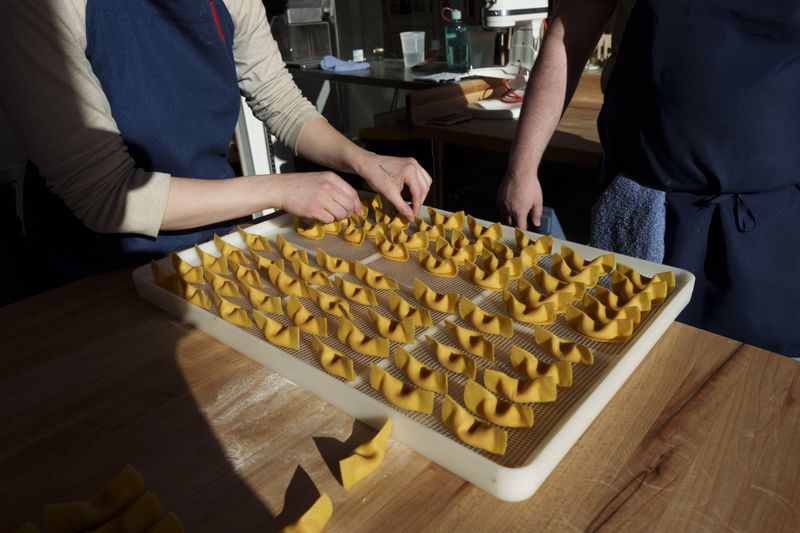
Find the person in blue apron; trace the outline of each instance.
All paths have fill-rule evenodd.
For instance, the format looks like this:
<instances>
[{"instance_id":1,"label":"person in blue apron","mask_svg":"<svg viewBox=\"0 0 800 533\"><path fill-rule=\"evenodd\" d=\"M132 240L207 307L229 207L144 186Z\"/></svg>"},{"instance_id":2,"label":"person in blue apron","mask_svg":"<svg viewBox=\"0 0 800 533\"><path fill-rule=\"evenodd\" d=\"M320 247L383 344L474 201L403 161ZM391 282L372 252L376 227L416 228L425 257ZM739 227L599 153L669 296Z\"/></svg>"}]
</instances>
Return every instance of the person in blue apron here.
<instances>
[{"instance_id":1,"label":"person in blue apron","mask_svg":"<svg viewBox=\"0 0 800 533\"><path fill-rule=\"evenodd\" d=\"M8 55L30 53L29 59L7 59L13 81L32 80L13 93L4 93L4 104L33 152L25 178L23 198L26 236L35 255L29 267L37 271L41 289L183 249L231 230L247 213L278 206L297 215L316 217L325 222L361 211L356 194L348 184L331 173L297 174L297 182L286 187L286 175L265 177L291 191L281 196L281 205L254 204L246 211L243 201L230 213L211 213L212 209L179 219L190 208L197 209L199 195L225 197L225 190L210 183L235 178L227 158L228 148L240 110L240 79L264 74L236 71L243 45L236 35L268 35L263 7L257 0L229 0L243 28L238 28L224 0L68 0L30 5L16 3L5 6L9 34L19 27L51 23L28 40L33 51L54 34L70 45L85 37L85 50L73 50L73 55L84 54L90 68L72 73L75 80L95 76L119 131L98 137L99 143L116 143L117 134L138 170L170 174L169 198L165 200L164 222L156 236L91 230L79 212L54 191L37 160L35 146L48 145L39 160L52 155L46 151L63 149L51 138L41 137L49 126L35 114L38 107L71 105L69 94L34 99L27 96L29 87L47 91L47 84L59 74L37 72L23 62L36 63L38 54L23 49L9 36ZM358 173L406 216L415 215L430 186L430 176L413 160L374 155L353 144L327 124L299 94L306 118L296 145L300 154L334 169ZM85 6L85 19L77 18L77 39L59 27L64 14L49 16L46 10L81 10ZM284 114L283 122L300 121L290 111L273 104L266 119ZM405 185L413 195L412 207L404 203L400 193ZM312 204L332 205L326 212L311 210ZM65 151L64 158L95 156ZM55 44L38 56L60 53ZM278 53L270 37L271 50L262 53ZM12 109L12 98L24 109ZM186 220L204 221L189 227ZM106 102L89 102L98 109ZM71 138L58 139L69 147ZM259 96L243 92L251 101ZM99 202L98 209L113 209ZM201 179L211 186L197 185ZM252 44L246 52L253 55Z\"/></svg>"},{"instance_id":2,"label":"person in blue apron","mask_svg":"<svg viewBox=\"0 0 800 533\"><path fill-rule=\"evenodd\" d=\"M608 83L598 125L605 156L606 189L594 209L592 245L690 270L697 278L692 300L678 319L692 325L789 356L800 356L800 325L795 308L800 298L800 193L800 5L791 0L772 0L756 3L743 0L638 0L630 15L616 62ZM560 26L566 36L575 25L574 10L590 3L562 0ZM597 17L596 29L602 28L611 12L607 9Z\"/></svg>"}]
</instances>

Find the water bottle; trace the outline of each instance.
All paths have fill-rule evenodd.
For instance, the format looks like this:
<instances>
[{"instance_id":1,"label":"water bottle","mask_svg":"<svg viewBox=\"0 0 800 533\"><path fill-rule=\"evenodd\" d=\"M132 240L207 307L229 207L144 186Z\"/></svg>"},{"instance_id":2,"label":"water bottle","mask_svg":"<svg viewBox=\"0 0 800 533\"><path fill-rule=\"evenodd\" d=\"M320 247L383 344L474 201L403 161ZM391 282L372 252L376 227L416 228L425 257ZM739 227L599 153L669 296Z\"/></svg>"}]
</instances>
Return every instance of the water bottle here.
<instances>
[{"instance_id":1,"label":"water bottle","mask_svg":"<svg viewBox=\"0 0 800 533\"><path fill-rule=\"evenodd\" d=\"M447 22L445 26L445 44L447 67L448 71L453 72L467 72L470 67L470 51L469 34L467 25L463 23L462 18L461 11L456 9L444 8L441 13ZM450 10L450 19L444 15L444 12Z\"/></svg>"}]
</instances>

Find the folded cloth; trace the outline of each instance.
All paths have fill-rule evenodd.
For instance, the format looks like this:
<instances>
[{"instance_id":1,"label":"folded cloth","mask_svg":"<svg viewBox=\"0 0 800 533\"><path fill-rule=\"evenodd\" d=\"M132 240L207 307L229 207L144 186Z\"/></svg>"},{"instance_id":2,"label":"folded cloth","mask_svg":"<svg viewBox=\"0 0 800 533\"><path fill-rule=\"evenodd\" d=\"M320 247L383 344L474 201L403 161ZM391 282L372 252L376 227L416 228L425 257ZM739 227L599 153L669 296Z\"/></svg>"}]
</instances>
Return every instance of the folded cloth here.
<instances>
[{"instance_id":1,"label":"folded cloth","mask_svg":"<svg viewBox=\"0 0 800 533\"><path fill-rule=\"evenodd\" d=\"M659 263L663 262L665 250L666 210L666 192L644 186L625 176L618 175L600 197L592 209L592 219L590 245L599 248Z\"/></svg>"},{"instance_id":2,"label":"folded cloth","mask_svg":"<svg viewBox=\"0 0 800 533\"><path fill-rule=\"evenodd\" d=\"M324 70L338 72L349 72L369 69L370 67L369 63L365 61L358 62L350 61L345 61L330 55L325 55L320 63L320 67Z\"/></svg>"}]
</instances>

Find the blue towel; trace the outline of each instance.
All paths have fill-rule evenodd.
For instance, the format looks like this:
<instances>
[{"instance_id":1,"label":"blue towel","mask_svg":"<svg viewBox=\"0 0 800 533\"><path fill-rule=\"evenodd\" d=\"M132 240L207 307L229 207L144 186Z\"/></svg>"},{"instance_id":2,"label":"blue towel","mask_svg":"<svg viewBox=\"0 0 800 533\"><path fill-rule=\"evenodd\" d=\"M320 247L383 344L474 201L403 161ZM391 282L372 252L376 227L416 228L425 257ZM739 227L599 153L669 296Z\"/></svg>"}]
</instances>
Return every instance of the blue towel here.
<instances>
[{"instance_id":1,"label":"blue towel","mask_svg":"<svg viewBox=\"0 0 800 533\"><path fill-rule=\"evenodd\" d=\"M598 200L592 209L592 221L590 245L599 248L659 263L663 262L665 249L666 213L665 192L643 186L624 176L618 175Z\"/></svg>"},{"instance_id":2,"label":"blue towel","mask_svg":"<svg viewBox=\"0 0 800 533\"><path fill-rule=\"evenodd\" d=\"M320 67L324 70L338 72L351 72L369 69L370 67L369 63L365 61L357 62L342 60L330 55L325 55L320 63Z\"/></svg>"}]
</instances>

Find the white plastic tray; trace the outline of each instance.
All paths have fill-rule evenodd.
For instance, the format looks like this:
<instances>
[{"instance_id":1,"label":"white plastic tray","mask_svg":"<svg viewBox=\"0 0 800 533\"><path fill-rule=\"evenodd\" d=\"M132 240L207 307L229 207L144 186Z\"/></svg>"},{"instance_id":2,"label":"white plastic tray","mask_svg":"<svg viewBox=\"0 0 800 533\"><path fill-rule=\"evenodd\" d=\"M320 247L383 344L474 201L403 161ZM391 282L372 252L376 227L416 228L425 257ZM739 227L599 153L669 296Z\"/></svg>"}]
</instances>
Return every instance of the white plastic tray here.
<instances>
[{"instance_id":1,"label":"white plastic tray","mask_svg":"<svg viewBox=\"0 0 800 533\"><path fill-rule=\"evenodd\" d=\"M508 429L508 446L505 456L496 456L462 443L440 422L441 396L437 395L433 415L410 412L392 406L369 386L369 363L376 362L397 377L403 377L390 360L379 360L353 353L336 339L338 319L328 315L328 336L325 341L354 359L358 378L351 384L324 372L309 344L310 336L302 332L300 351L290 352L270 344L256 328L240 328L219 318L215 307L206 312L156 285L149 266L143 266L132 273L135 286L142 297L274 371L356 418L377 428L388 416L393 418L393 437L430 459L502 500L521 501L534 493L631 374L689 301L695 277L686 271L617 254L617 261L625 263L647 276L669 270L676 274L676 287L666 300L647 315L629 340L620 344L599 343L573 332L561 318L546 328L559 335L591 346L595 355L595 365L574 365L574 385L569 388L558 388L558 399L550 404L532 404L535 414L535 427L528 429ZM338 236L327 236L321 241L308 240L294 233L291 216L284 214L248 228L249 232L268 236L274 245L276 234L282 234L288 241L307 249L312 257L318 246L333 256L357 259L400 281L402 294L411 304L415 303L410 287L416 276L437 291L457 292L470 298L488 311L506 314L499 294L479 289L461 275L457 278L436 278L420 268L414 252L407 263L392 262L379 255L368 238L361 247L351 247ZM534 344L531 326L515 322L514 339L489 336L496 343L497 359L494 365L477 360L479 369L491 367L516 375L508 360L508 353L513 342L544 360L552 360ZM425 339L426 334L457 347L443 323L444 313L434 313L434 327L417 330L417 342L405 348L428 365L440 370ZM556 239L552 252L558 251L565 243L589 260L604 251ZM449 371L451 394L462 404L464 378ZM367 332L374 332L366 319L366 307L351 303L357 325ZM200 260L193 248L178 254L188 263L199 266ZM513 228L503 227L503 241L516 250ZM234 233L223 237L225 241L240 248L246 248L240 235ZM220 255L212 241L199 246L207 253ZM375 291L384 309L388 291ZM172 271L169 257L158 262L163 268ZM265 291L280 294L265 281ZM311 300L303 299L307 308L316 309ZM233 300L249 309L249 301ZM530 270L525 270L524 277L531 281ZM266 256L279 257L276 249ZM457 317L449 314L448 319L460 322Z\"/></svg>"}]
</instances>

